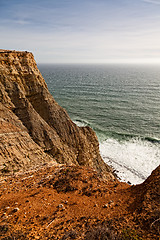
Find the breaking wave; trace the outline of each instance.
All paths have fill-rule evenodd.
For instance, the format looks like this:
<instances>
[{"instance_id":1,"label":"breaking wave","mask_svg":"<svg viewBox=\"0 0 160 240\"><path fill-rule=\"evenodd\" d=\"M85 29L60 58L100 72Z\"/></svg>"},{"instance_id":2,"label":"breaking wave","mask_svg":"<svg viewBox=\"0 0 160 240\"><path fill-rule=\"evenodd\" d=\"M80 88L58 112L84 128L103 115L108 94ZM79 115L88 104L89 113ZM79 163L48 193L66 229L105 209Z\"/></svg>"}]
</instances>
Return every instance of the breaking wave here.
<instances>
[{"instance_id":1,"label":"breaking wave","mask_svg":"<svg viewBox=\"0 0 160 240\"><path fill-rule=\"evenodd\" d=\"M80 127L89 126L93 128L97 135L99 139L100 147L100 152L103 159L108 165L112 166L116 173L118 177L121 181L128 182L132 184L138 184L143 182L160 163L160 140L152 137L144 137L131 134L111 132L104 132L99 128L94 125L90 124L87 120L75 118L74 123Z\"/></svg>"},{"instance_id":2,"label":"breaking wave","mask_svg":"<svg viewBox=\"0 0 160 240\"><path fill-rule=\"evenodd\" d=\"M107 139L107 140L100 143L100 152L103 159L108 165L112 166L115 170L117 175L121 181L129 182L132 184L138 184L143 182L159 164L160 160L160 148L158 143L152 143L152 142L140 139L133 138L128 141L120 141L113 139Z\"/></svg>"}]
</instances>

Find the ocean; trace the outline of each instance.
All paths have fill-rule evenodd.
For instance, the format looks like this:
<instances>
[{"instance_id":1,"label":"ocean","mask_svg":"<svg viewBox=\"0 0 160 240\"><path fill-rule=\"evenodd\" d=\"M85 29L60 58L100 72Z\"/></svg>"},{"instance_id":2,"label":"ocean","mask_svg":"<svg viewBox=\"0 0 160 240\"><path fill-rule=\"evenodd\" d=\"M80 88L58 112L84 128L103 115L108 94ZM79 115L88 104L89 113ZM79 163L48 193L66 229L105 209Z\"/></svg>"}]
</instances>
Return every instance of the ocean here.
<instances>
[{"instance_id":1,"label":"ocean","mask_svg":"<svg viewBox=\"0 0 160 240\"><path fill-rule=\"evenodd\" d=\"M117 175L120 180L134 184L142 183L160 163L160 66L156 65L132 65L116 64L100 65L60 64L39 64L39 68L48 86L50 92L59 104L66 109L71 119L79 126L90 126L96 133L99 140L101 156L106 163L114 168Z\"/></svg>"}]
</instances>

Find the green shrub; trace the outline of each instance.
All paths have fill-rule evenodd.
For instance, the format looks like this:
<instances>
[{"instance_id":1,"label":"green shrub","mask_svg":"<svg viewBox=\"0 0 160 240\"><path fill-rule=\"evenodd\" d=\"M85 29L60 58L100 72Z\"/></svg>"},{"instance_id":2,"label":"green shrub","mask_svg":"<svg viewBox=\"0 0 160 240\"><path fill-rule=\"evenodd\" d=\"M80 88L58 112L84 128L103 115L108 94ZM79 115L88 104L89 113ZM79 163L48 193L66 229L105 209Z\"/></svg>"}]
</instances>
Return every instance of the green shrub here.
<instances>
[{"instance_id":1,"label":"green shrub","mask_svg":"<svg viewBox=\"0 0 160 240\"><path fill-rule=\"evenodd\" d=\"M124 229L120 235L120 240L143 240L137 233L135 230L128 228L126 229Z\"/></svg>"}]
</instances>

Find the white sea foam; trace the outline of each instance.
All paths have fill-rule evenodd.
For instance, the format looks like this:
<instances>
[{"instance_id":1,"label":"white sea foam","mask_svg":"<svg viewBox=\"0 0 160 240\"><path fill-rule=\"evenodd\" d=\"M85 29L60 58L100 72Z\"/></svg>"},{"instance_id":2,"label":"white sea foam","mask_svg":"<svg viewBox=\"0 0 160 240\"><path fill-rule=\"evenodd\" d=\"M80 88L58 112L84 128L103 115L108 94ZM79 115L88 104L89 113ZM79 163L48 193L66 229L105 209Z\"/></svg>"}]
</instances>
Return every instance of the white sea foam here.
<instances>
[{"instance_id":1,"label":"white sea foam","mask_svg":"<svg viewBox=\"0 0 160 240\"><path fill-rule=\"evenodd\" d=\"M73 120L74 123L79 127L84 127L88 125L88 122L84 120Z\"/></svg>"},{"instance_id":2,"label":"white sea foam","mask_svg":"<svg viewBox=\"0 0 160 240\"><path fill-rule=\"evenodd\" d=\"M100 144L100 149L101 155L104 161L115 169L118 176L121 180L122 181L126 182L130 182L132 184L138 184L143 182L160 163L160 149L158 145L152 143L147 141L143 141L138 139L134 139L129 141L119 142L114 139L109 139Z\"/></svg>"}]
</instances>

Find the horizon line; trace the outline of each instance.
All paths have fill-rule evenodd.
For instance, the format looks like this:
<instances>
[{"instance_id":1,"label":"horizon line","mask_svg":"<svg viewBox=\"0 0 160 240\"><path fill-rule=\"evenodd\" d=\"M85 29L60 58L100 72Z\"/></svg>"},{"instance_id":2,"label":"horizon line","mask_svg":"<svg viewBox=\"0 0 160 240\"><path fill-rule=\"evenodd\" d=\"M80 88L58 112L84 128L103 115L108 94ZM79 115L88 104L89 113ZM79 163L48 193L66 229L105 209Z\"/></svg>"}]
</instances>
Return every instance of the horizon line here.
<instances>
[{"instance_id":1,"label":"horizon line","mask_svg":"<svg viewBox=\"0 0 160 240\"><path fill-rule=\"evenodd\" d=\"M69 64L75 65L79 65L77 64L83 65L87 65L87 64L89 65L94 64L92 65L96 64L94 65L100 65L115 64L126 64L131 65L129 64L141 65L145 65L143 64L150 65L160 65L160 62L40 62L36 61L38 65L39 64L46 64L50 65L48 64L63 65L61 64L66 65L71 65Z\"/></svg>"}]
</instances>

